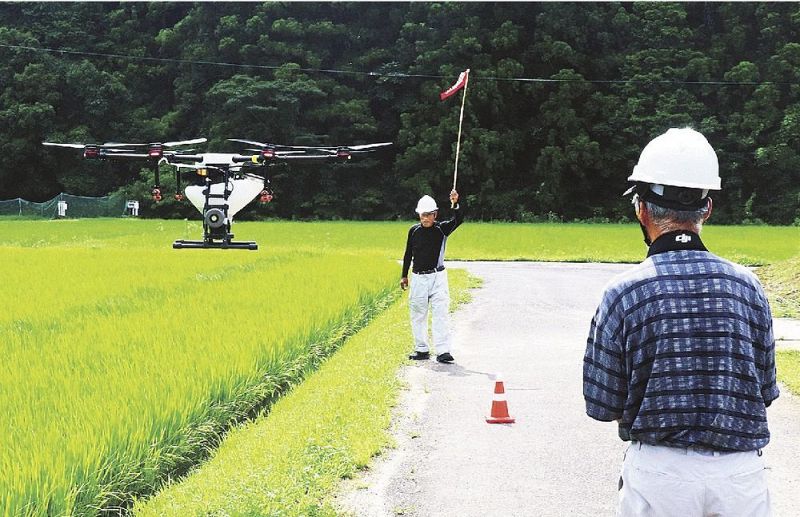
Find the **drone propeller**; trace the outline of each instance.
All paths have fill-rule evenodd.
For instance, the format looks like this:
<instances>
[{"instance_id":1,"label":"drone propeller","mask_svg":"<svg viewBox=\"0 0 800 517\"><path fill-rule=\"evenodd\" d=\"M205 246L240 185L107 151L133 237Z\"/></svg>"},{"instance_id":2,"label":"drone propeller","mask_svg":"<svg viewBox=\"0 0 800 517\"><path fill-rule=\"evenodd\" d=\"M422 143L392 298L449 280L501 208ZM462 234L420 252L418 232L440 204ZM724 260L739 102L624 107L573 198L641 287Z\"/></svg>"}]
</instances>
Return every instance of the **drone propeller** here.
<instances>
[{"instance_id":1,"label":"drone propeller","mask_svg":"<svg viewBox=\"0 0 800 517\"><path fill-rule=\"evenodd\" d=\"M316 155L297 156L297 158L324 158L330 156L343 157L352 153L364 153L373 151L381 147L392 145L392 142L377 143L347 146L303 146L265 143L250 140L240 139L227 139L230 141L242 143L259 147L258 151L262 152L267 151L272 151L271 157L279 157L289 154L301 154L310 151L328 154Z\"/></svg>"},{"instance_id":2,"label":"drone propeller","mask_svg":"<svg viewBox=\"0 0 800 517\"><path fill-rule=\"evenodd\" d=\"M180 141L166 142L162 144L166 147L176 147L186 145L191 145L203 143L207 142L206 138L200 137L202 138L197 138L193 139Z\"/></svg>"},{"instance_id":3,"label":"drone propeller","mask_svg":"<svg viewBox=\"0 0 800 517\"><path fill-rule=\"evenodd\" d=\"M343 149L356 152L367 152L378 148L388 146L393 144L390 142L386 142L382 143L378 143L368 144L349 146L344 146Z\"/></svg>"},{"instance_id":4,"label":"drone propeller","mask_svg":"<svg viewBox=\"0 0 800 517\"><path fill-rule=\"evenodd\" d=\"M275 151L275 155L279 156L296 154L300 154L306 152L301 150L290 150L286 151ZM250 153L261 153L265 149L247 148L243 150Z\"/></svg>"},{"instance_id":5,"label":"drone propeller","mask_svg":"<svg viewBox=\"0 0 800 517\"><path fill-rule=\"evenodd\" d=\"M260 142L248 140L240 139L226 139L229 141L243 143L250 145L256 146L260 148L265 148L276 147L272 144L262 143Z\"/></svg>"},{"instance_id":6,"label":"drone propeller","mask_svg":"<svg viewBox=\"0 0 800 517\"><path fill-rule=\"evenodd\" d=\"M124 143L106 142L108 143L100 144L100 147L107 148L110 150L114 150L118 148L129 147L136 147L140 145L138 144Z\"/></svg>"},{"instance_id":7,"label":"drone propeller","mask_svg":"<svg viewBox=\"0 0 800 517\"><path fill-rule=\"evenodd\" d=\"M208 142L206 138L198 138L189 140L166 142L138 143L122 143L112 142L101 145L104 147L116 147L120 146L125 147L153 147L157 146L166 147L177 147L185 145L190 145Z\"/></svg>"},{"instance_id":8,"label":"drone propeller","mask_svg":"<svg viewBox=\"0 0 800 517\"><path fill-rule=\"evenodd\" d=\"M106 158L110 156L119 157L125 157L125 153L132 153L136 151L132 149L119 148L123 144L93 144L71 143L64 143L42 142L43 145L47 146L67 148L82 149L84 158L91 159Z\"/></svg>"},{"instance_id":9,"label":"drone propeller","mask_svg":"<svg viewBox=\"0 0 800 517\"><path fill-rule=\"evenodd\" d=\"M250 145L254 145L259 147L258 152L268 149L274 150L278 152L287 152L291 151L300 152L304 152L307 150L320 150L335 153L335 148L330 146L326 147L287 145L267 143L263 143L249 140L239 139L228 139L228 141L243 143Z\"/></svg>"},{"instance_id":10,"label":"drone propeller","mask_svg":"<svg viewBox=\"0 0 800 517\"><path fill-rule=\"evenodd\" d=\"M123 153L136 153L137 151L138 150L132 149L128 149L120 148L112 147L114 148L101 147L102 152L107 153L105 154L117 155Z\"/></svg>"},{"instance_id":11,"label":"drone propeller","mask_svg":"<svg viewBox=\"0 0 800 517\"><path fill-rule=\"evenodd\" d=\"M61 147L70 148L83 149L88 146L86 144L78 144L64 143L42 142L43 145L48 146ZM88 144L89 147L94 144Z\"/></svg>"}]
</instances>

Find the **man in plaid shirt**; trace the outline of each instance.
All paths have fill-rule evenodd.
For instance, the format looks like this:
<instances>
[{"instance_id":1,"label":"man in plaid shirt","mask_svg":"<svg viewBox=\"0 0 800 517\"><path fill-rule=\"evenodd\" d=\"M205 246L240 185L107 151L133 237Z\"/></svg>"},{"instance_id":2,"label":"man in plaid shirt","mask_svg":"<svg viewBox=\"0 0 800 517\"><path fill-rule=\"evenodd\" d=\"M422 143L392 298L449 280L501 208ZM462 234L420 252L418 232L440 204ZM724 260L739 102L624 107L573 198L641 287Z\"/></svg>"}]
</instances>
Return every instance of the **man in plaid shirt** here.
<instances>
[{"instance_id":1,"label":"man in plaid shirt","mask_svg":"<svg viewBox=\"0 0 800 517\"><path fill-rule=\"evenodd\" d=\"M645 261L609 282L591 324L584 361L583 388L587 414L597 420L618 422L620 439L632 442L625 454L619 488L619 515L744 516L770 516L770 502L761 450L769 441L766 408L779 394L776 382L774 341L769 303L758 280L749 270L709 253L700 238L700 229L713 210L708 191L721 189L716 153L701 133L686 128L670 130L647 144L629 180L636 183L626 194L634 193L633 202L649 251Z\"/></svg>"}]
</instances>

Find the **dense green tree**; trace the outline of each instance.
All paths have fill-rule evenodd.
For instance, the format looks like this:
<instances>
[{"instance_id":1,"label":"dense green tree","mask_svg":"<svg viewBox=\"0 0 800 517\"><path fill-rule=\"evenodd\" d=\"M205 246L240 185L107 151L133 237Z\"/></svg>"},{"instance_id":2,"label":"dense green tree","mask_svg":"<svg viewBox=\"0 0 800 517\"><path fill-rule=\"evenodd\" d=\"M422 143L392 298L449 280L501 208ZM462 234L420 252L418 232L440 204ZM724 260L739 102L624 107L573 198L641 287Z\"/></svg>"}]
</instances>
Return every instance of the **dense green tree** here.
<instances>
[{"instance_id":1,"label":"dense green tree","mask_svg":"<svg viewBox=\"0 0 800 517\"><path fill-rule=\"evenodd\" d=\"M283 164L270 171L277 195L271 205L248 207L240 217L359 218L409 218L415 200L425 192L443 199L451 188L461 94L441 103L437 97L464 69L471 68L459 165L459 186L474 218L520 220L630 217L630 208L619 194L643 144L669 127L686 124L704 132L719 152L724 190L716 195L716 222L762 221L787 224L800 220L800 38L800 7L794 3L665 3L468 3L446 2L384 3L137 3L92 3L7 3L0 5L0 198L21 197L41 201L61 191L99 196L121 188L132 195L146 193L153 179L136 164L82 162L74 153L44 150L39 142L155 141L206 136L212 149L236 150L227 137L308 145L393 141L392 151L340 164ZM143 209L152 216L186 215L186 209L172 202Z\"/></svg>"}]
</instances>

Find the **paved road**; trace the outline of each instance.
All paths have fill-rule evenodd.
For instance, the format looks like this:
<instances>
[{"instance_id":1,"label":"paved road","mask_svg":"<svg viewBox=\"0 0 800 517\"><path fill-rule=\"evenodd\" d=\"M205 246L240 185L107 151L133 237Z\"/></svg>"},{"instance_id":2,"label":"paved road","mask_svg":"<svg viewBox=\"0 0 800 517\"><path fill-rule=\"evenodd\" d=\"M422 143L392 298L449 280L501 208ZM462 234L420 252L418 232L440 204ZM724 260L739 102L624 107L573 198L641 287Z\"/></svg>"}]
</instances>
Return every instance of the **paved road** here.
<instances>
[{"instance_id":1,"label":"paved road","mask_svg":"<svg viewBox=\"0 0 800 517\"><path fill-rule=\"evenodd\" d=\"M395 423L396 448L386 453L363 478L353 481L341 498L342 507L359 516L565 516L613 515L616 502L616 485L625 444L617 439L615 425L593 421L585 416L581 392L582 360L589 323L603 287L611 277L630 266L600 264L513 263L449 263L449 267L462 267L484 279L484 287L474 292L474 300L453 317L456 364L447 366L432 361L405 368L403 374L408 383ZM774 440L766 450L776 516L800 516L800 400L784 392L768 412ZM489 425L484 420L491 407L493 380L499 372L504 380L510 412L518 421L509 425Z\"/></svg>"}]
</instances>

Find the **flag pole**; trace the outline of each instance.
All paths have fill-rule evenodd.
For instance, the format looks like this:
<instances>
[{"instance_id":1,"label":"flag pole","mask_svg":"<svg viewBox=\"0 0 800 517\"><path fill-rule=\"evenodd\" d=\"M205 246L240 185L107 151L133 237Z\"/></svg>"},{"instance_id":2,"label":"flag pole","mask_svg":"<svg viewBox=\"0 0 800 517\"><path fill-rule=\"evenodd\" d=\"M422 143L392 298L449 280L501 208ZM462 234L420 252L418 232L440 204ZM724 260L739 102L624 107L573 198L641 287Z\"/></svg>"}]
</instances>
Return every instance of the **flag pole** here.
<instances>
[{"instance_id":1,"label":"flag pole","mask_svg":"<svg viewBox=\"0 0 800 517\"><path fill-rule=\"evenodd\" d=\"M470 69L466 69L466 74L461 107L460 112L456 152L454 173L453 190L456 190L457 177L458 173L458 166L460 150L460 142L461 138L464 109L467 90L469 79L469 75ZM455 203L451 201L451 208L455 208Z\"/></svg>"}]
</instances>

